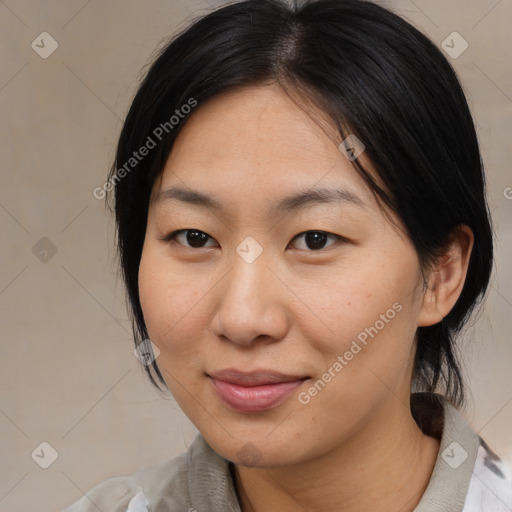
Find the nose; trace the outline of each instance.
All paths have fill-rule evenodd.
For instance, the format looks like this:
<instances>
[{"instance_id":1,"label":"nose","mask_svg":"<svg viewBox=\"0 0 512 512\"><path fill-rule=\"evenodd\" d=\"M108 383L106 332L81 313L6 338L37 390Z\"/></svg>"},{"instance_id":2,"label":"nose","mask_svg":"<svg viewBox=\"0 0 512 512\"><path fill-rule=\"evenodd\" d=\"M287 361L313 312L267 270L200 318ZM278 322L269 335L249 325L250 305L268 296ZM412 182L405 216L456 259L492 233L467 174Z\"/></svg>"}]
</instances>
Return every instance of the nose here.
<instances>
[{"instance_id":1,"label":"nose","mask_svg":"<svg viewBox=\"0 0 512 512\"><path fill-rule=\"evenodd\" d=\"M224 277L216 288L217 292L217 307L212 322L212 330L219 338L241 345L248 346L257 342L272 343L284 338L289 328L289 313L286 306L290 293L269 266L265 258L261 257L249 264L236 254L231 269Z\"/></svg>"}]
</instances>

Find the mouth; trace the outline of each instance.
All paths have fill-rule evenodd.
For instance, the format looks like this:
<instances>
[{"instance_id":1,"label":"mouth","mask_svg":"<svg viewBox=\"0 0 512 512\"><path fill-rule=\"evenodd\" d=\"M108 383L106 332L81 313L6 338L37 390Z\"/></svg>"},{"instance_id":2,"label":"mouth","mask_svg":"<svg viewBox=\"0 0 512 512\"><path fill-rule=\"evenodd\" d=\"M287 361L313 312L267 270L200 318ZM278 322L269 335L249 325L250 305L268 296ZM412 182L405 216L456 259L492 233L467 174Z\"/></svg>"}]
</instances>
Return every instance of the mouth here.
<instances>
[{"instance_id":1,"label":"mouth","mask_svg":"<svg viewBox=\"0 0 512 512\"><path fill-rule=\"evenodd\" d=\"M268 370L258 370L251 372L243 372L233 369L224 370L207 374L216 392L221 399L229 408L238 412L260 412L277 407L310 377L301 375L289 375Z\"/></svg>"}]
</instances>

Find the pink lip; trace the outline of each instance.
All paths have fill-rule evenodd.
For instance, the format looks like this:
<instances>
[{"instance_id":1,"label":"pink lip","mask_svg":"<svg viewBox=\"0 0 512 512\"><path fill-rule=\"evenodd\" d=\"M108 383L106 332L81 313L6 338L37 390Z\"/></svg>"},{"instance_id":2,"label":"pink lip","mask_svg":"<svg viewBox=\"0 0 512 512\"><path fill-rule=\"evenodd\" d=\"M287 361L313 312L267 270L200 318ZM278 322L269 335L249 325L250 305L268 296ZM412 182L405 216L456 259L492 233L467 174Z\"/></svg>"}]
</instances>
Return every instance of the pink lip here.
<instances>
[{"instance_id":1,"label":"pink lip","mask_svg":"<svg viewBox=\"0 0 512 512\"><path fill-rule=\"evenodd\" d=\"M288 375L266 370L262 370L245 373L229 369L209 374L213 385L220 398L232 409L242 412L258 412L270 409L277 406L309 377Z\"/></svg>"}]
</instances>

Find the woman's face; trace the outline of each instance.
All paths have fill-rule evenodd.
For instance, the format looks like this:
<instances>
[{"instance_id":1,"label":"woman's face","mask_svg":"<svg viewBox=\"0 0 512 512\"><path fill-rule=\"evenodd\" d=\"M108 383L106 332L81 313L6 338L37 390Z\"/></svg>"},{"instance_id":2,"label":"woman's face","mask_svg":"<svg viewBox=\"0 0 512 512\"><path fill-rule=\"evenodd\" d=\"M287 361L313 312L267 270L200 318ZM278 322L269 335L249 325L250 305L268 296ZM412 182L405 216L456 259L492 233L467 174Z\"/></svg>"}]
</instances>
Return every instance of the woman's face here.
<instances>
[{"instance_id":1,"label":"woman's face","mask_svg":"<svg viewBox=\"0 0 512 512\"><path fill-rule=\"evenodd\" d=\"M346 444L407 409L415 347L413 342L422 309L422 280L417 254L409 239L388 221L332 134L328 134L275 85L238 89L201 104L180 132L164 170L153 190L139 275L141 305L150 338L160 351L157 363L174 398L214 450L233 462L257 466L277 466L310 460ZM194 200L194 194L202 194L212 201Z\"/></svg>"}]
</instances>

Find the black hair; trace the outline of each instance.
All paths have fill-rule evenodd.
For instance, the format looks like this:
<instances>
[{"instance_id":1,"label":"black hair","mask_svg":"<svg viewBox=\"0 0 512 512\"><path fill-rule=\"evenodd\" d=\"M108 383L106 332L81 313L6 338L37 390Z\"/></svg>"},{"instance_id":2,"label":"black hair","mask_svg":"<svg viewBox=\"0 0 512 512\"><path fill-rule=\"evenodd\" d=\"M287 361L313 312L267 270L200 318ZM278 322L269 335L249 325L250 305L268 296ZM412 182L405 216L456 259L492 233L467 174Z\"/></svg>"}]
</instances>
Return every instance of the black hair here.
<instances>
[{"instance_id":1,"label":"black hair","mask_svg":"<svg viewBox=\"0 0 512 512\"><path fill-rule=\"evenodd\" d=\"M236 87L277 83L286 91L314 105L334 121L343 139L352 133L365 144L365 155L386 187L384 191L357 158L353 164L375 195L399 215L416 250L423 270L436 261L454 229L463 223L473 231L474 241L466 280L459 298L449 314L438 324L418 328L414 381L420 390L441 392L456 405L464 404L464 387L455 347L455 338L485 294L492 269L493 245L490 215L485 196L485 177L474 124L464 93L454 69L434 43L400 16L374 2L359 0L305 0L298 6L275 0L247 0L229 4L199 18L173 38L157 55L137 90L122 129L108 183L114 192L118 250L130 308L136 346L148 337L138 292L138 273L145 233L152 185L161 174L177 135L188 119L184 105L200 105L206 100ZM166 385L155 360L146 370L151 381L160 390L152 372ZM151 148L143 158L134 159L134 151L151 144Z\"/></svg>"}]
</instances>

